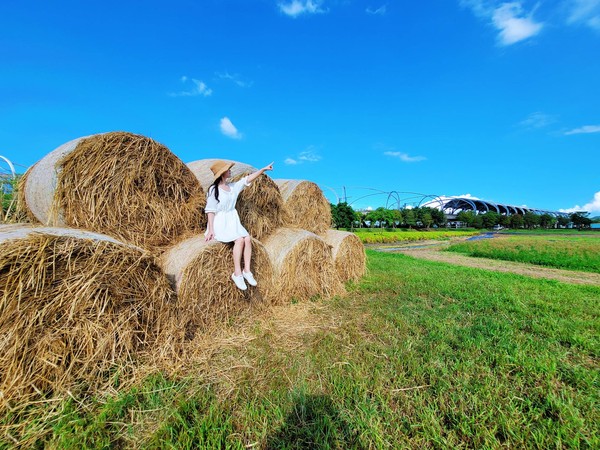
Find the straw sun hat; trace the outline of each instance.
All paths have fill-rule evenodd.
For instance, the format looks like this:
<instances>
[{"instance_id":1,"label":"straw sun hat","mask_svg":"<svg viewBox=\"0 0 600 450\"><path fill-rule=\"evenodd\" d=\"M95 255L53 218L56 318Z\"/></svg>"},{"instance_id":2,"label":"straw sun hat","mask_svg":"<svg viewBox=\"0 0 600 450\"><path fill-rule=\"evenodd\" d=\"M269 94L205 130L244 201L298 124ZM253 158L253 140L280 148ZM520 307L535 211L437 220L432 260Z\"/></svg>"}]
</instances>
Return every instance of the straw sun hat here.
<instances>
[{"instance_id":1,"label":"straw sun hat","mask_svg":"<svg viewBox=\"0 0 600 450\"><path fill-rule=\"evenodd\" d=\"M235 164L232 162L228 162L219 160L212 164L210 168L214 175L213 181L220 177L223 174L233 166Z\"/></svg>"}]
</instances>

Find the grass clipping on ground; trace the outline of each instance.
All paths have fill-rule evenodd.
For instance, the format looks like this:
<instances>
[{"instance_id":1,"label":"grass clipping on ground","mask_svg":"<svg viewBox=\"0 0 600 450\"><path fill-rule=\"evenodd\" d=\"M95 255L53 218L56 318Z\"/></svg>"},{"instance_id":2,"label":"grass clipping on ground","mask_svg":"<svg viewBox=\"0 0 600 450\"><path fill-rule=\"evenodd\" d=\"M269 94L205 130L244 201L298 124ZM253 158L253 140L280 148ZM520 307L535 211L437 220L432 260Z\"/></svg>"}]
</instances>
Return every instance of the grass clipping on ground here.
<instances>
[{"instance_id":1,"label":"grass clipping on ground","mask_svg":"<svg viewBox=\"0 0 600 450\"><path fill-rule=\"evenodd\" d=\"M274 272L274 284L276 295L280 302L308 300L315 296L322 296L326 298L345 293L345 289L336 271L332 254L332 248L319 236L306 230L281 227L266 239L262 241L272 263Z\"/></svg>"},{"instance_id":2,"label":"grass clipping on ground","mask_svg":"<svg viewBox=\"0 0 600 450\"><path fill-rule=\"evenodd\" d=\"M176 288L179 309L185 320L185 334L188 339L192 338L198 329L206 329L212 325L226 323L233 317L263 306L268 306L274 302L273 269L268 255L263 245L257 239L252 239L252 271L258 283L256 287L248 286L246 292L238 289L231 278L233 271L232 245L214 241L206 242L203 235L189 238L180 242L163 253L159 261L162 268Z\"/></svg>"},{"instance_id":3,"label":"grass clipping on ground","mask_svg":"<svg viewBox=\"0 0 600 450\"><path fill-rule=\"evenodd\" d=\"M332 252L336 270L340 279L344 283L351 281L357 281L366 273L366 255L364 247L359 237L354 233L336 230L328 230L323 237L326 243L332 246Z\"/></svg>"},{"instance_id":4,"label":"grass clipping on ground","mask_svg":"<svg viewBox=\"0 0 600 450\"><path fill-rule=\"evenodd\" d=\"M203 210L206 200L205 192L187 166L165 146L147 137L125 132L111 132L73 140L59 147L34 165L25 178L23 197L28 210L43 224L87 229L114 236L123 241L149 249L167 245L187 232L199 230L205 226L206 220Z\"/></svg>"},{"instance_id":5,"label":"grass clipping on ground","mask_svg":"<svg viewBox=\"0 0 600 450\"><path fill-rule=\"evenodd\" d=\"M236 206L242 224L254 238L261 240L273 232L284 224L283 212L284 208L282 196L276 183L267 174L262 174L242 190L238 198ZM213 182L213 174L209 167L220 159L202 159L187 164L199 181L205 192ZM230 182L234 182L258 170L253 166L237 161L221 160L234 163L231 169L231 177Z\"/></svg>"},{"instance_id":6,"label":"grass clipping on ground","mask_svg":"<svg viewBox=\"0 0 600 450\"><path fill-rule=\"evenodd\" d=\"M284 201L284 218L286 227L293 227L303 229L321 235L325 233L331 226L332 219L331 212L331 205L324 195L321 189L313 182L305 180L275 179L275 183L279 186L280 191Z\"/></svg>"},{"instance_id":7,"label":"grass clipping on ground","mask_svg":"<svg viewBox=\"0 0 600 450\"><path fill-rule=\"evenodd\" d=\"M101 388L111 372L136 360L142 351L164 353L176 349L176 328L175 294L164 274L149 254L137 248L123 244L107 236L71 229L7 225L0 228L0 412L12 406L22 407L30 401L59 396L85 383L91 392Z\"/></svg>"}]
</instances>

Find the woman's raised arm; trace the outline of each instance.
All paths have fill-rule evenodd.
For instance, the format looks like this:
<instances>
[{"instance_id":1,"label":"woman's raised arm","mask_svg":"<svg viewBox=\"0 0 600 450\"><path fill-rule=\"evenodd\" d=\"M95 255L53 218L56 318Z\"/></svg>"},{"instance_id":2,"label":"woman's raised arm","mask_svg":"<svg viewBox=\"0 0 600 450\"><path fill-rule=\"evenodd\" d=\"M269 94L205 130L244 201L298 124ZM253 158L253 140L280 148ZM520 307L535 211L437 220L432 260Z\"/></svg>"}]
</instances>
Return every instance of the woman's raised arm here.
<instances>
[{"instance_id":1,"label":"woman's raised arm","mask_svg":"<svg viewBox=\"0 0 600 450\"><path fill-rule=\"evenodd\" d=\"M260 175L266 171L274 170L273 169L273 162L270 163L270 164L264 167L249 175L248 174L247 181L248 183L252 182L255 179Z\"/></svg>"}]
</instances>

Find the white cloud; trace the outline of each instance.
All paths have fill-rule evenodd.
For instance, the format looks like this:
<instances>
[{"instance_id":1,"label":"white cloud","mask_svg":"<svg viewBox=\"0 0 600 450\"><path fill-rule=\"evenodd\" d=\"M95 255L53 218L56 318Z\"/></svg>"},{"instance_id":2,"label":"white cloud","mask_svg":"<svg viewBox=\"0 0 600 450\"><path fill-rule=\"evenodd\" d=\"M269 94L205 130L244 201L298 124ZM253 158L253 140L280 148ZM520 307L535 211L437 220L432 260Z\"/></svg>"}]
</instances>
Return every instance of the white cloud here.
<instances>
[{"instance_id":1,"label":"white cloud","mask_svg":"<svg viewBox=\"0 0 600 450\"><path fill-rule=\"evenodd\" d=\"M528 128L542 128L552 124L556 122L556 118L542 112L535 112L528 115L524 120L520 122L520 126L521 125Z\"/></svg>"},{"instance_id":2,"label":"white cloud","mask_svg":"<svg viewBox=\"0 0 600 450\"><path fill-rule=\"evenodd\" d=\"M202 80L194 79L195 78L190 79L186 76L182 76L180 79L181 82L185 84L189 84L188 81L190 81L192 85L191 89L168 94L171 96L202 96L207 97L212 95L212 89L208 88L206 84Z\"/></svg>"},{"instance_id":3,"label":"white cloud","mask_svg":"<svg viewBox=\"0 0 600 450\"><path fill-rule=\"evenodd\" d=\"M392 151L386 151L385 150L384 155L389 156L391 156L399 159L404 162L416 162L426 160L426 158L421 156L410 156L407 154L402 152Z\"/></svg>"},{"instance_id":4,"label":"white cloud","mask_svg":"<svg viewBox=\"0 0 600 450\"><path fill-rule=\"evenodd\" d=\"M589 202L581 206L577 205L571 208L565 209L561 209L558 211L569 213L580 211L586 211L592 213L600 213L600 191L595 193L593 199Z\"/></svg>"},{"instance_id":5,"label":"white cloud","mask_svg":"<svg viewBox=\"0 0 600 450\"><path fill-rule=\"evenodd\" d=\"M300 152L298 158L300 161L313 162L317 162L321 160L321 156L316 153L315 149L311 148L307 149L307 150Z\"/></svg>"},{"instance_id":6,"label":"white cloud","mask_svg":"<svg viewBox=\"0 0 600 450\"><path fill-rule=\"evenodd\" d=\"M578 24L582 23L595 29L600 31L600 0L570 0L569 10L569 16L567 19L567 24Z\"/></svg>"},{"instance_id":7,"label":"white cloud","mask_svg":"<svg viewBox=\"0 0 600 450\"><path fill-rule=\"evenodd\" d=\"M474 200L480 200L480 198L472 195L469 193L465 194L463 194L456 197L463 198L468 198Z\"/></svg>"},{"instance_id":8,"label":"white cloud","mask_svg":"<svg viewBox=\"0 0 600 450\"><path fill-rule=\"evenodd\" d=\"M240 75L236 74L231 74L226 71L227 72L221 73L216 73L217 77L221 79L227 80L232 82L238 86L241 87L248 87L252 86L252 82L243 80Z\"/></svg>"},{"instance_id":9,"label":"white cloud","mask_svg":"<svg viewBox=\"0 0 600 450\"><path fill-rule=\"evenodd\" d=\"M499 4L495 1L475 0L461 0L461 5L470 8L476 16L485 20L490 20L492 25L499 31L498 40L499 44L503 46L508 46L532 37L538 34L543 29L543 24L533 20L532 13L528 15L524 13L522 2L518 1Z\"/></svg>"},{"instance_id":10,"label":"white cloud","mask_svg":"<svg viewBox=\"0 0 600 450\"><path fill-rule=\"evenodd\" d=\"M295 157L289 157L285 159L284 163L288 165L293 165L305 163L312 163L320 161L322 158L317 152L315 146L309 146L306 150L302 151Z\"/></svg>"},{"instance_id":11,"label":"white cloud","mask_svg":"<svg viewBox=\"0 0 600 450\"><path fill-rule=\"evenodd\" d=\"M293 0L287 3L281 2L278 4L280 11L287 15L295 18L296 17L303 14L315 14L327 12L321 8L322 0Z\"/></svg>"},{"instance_id":12,"label":"white cloud","mask_svg":"<svg viewBox=\"0 0 600 450\"><path fill-rule=\"evenodd\" d=\"M460 4L464 7L470 8L476 16L480 17L484 17L489 15L490 7L482 0L460 0Z\"/></svg>"},{"instance_id":13,"label":"white cloud","mask_svg":"<svg viewBox=\"0 0 600 450\"><path fill-rule=\"evenodd\" d=\"M565 135L584 134L596 133L600 133L600 125L587 125L567 131L564 133Z\"/></svg>"},{"instance_id":14,"label":"white cloud","mask_svg":"<svg viewBox=\"0 0 600 450\"><path fill-rule=\"evenodd\" d=\"M501 45L511 45L536 35L542 30L544 24L537 23L530 17L522 17L523 11L520 3L515 2L513 3L506 3L497 8L492 15L492 21L494 25L500 32L499 37L499 41Z\"/></svg>"},{"instance_id":15,"label":"white cloud","mask_svg":"<svg viewBox=\"0 0 600 450\"><path fill-rule=\"evenodd\" d=\"M367 7L366 12L371 15L385 15L387 12L387 4L385 4L377 8Z\"/></svg>"},{"instance_id":16,"label":"white cloud","mask_svg":"<svg viewBox=\"0 0 600 450\"><path fill-rule=\"evenodd\" d=\"M222 134L231 138L236 139L241 139L242 135L234 125L228 117L223 117L220 122L220 127Z\"/></svg>"}]
</instances>

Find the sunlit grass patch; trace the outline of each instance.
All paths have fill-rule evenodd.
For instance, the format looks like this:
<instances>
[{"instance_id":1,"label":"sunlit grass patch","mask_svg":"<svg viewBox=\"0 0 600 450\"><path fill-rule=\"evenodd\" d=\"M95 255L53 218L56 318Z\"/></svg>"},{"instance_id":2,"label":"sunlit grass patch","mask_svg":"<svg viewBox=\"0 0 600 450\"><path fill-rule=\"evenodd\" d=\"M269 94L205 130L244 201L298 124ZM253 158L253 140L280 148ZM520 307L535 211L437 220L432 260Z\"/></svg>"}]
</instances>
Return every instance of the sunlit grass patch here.
<instances>
[{"instance_id":1,"label":"sunlit grass patch","mask_svg":"<svg viewBox=\"0 0 600 450\"><path fill-rule=\"evenodd\" d=\"M505 236L497 238L474 241L467 241L450 245L446 250L461 253L470 256L520 262L563 269L600 273L600 236L596 237L569 235L545 235L543 236Z\"/></svg>"},{"instance_id":2,"label":"sunlit grass patch","mask_svg":"<svg viewBox=\"0 0 600 450\"><path fill-rule=\"evenodd\" d=\"M368 244L406 242L411 242L427 240L447 240L452 238L473 236L481 232L473 230L465 231L455 230L435 231L399 230L373 229L355 229L353 232L360 238L363 243Z\"/></svg>"}]
</instances>

